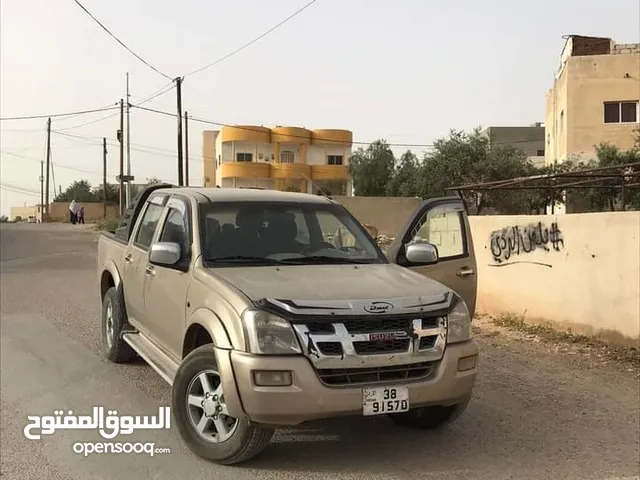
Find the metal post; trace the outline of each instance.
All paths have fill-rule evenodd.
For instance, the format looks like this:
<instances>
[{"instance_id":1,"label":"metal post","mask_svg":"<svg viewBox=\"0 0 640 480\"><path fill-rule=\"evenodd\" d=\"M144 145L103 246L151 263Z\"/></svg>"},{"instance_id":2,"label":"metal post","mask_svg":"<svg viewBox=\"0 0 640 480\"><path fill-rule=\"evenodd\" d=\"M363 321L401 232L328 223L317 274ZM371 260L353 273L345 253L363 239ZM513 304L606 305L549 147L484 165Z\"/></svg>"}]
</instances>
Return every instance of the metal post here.
<instances>
[{"instance_id":1,"label":"metal post","mask_svg":"<svg viewBox=\"0 0 640 480\"><path fill-rule=\"evenodd\" d=\"M184 163L185 169L184 167L185 186L189 186L189 146L188 123L188 114L185 110L184 117L184 134L185 138L184 155L185 158Z\"/></svg>"},{"instance_id":2,"label":"metal post","mask_svg":"<svg viewBox=\"0 0 640 480\"><path fill-rule=\"evenodd\" d=\"M118 139L120 143L120 155L119 170L120 174L119 179L119 211L121 218L124 214L125 206L125 194L123 182L124 178L124 143L123 139L124 109L124 103L122 99L120 101L120 128L119 132Z\"/></svg>"},{"instance_id":3,"label":"metal post","mask_svg":"<svg viewBox=\"0 0 640 480\"><path fill-rule=\"evenodd\" d=\"M130 148L130 105L129 82L129 75L127 71L126 76L126 103L127 101L126 110L126 174L128 178L126 185L126 204L129 205L131 198L131 183L130 179L131 173Z\"/></svg>"},{"instance_id":4,"label":"metal post","mask_svg":"<svg viewBox=\"0 0 640 480\"><path fill-rule=\"evenodd\" d=\"M39 208L40 218L40 222L42 223L44 215L43 216L44 200L44 184L43 186L44 178L44 162L45 161L41 160L40 171L40 175L39 179L40 183L40 204Z\"/></svg>"},{"instance_id":5,"label":"metal post","mask_svg":"<svg viewBox=\"0 0 640 480\"><path fill-rule=\"evenodd\" d=\"M107 179L107 155L106 138L103 138L103 218L107 218L107 194L108 190Z\"/></svg>"},{"instance_id":6,"label":"metal post","mask_svg":"<svg viewBox=\"0 0 640 480\"><path fill-rule=\"evenodd\" d=\"M178 77L175 79L177 91L177 108L178 130L177 134L178 138L177 149L178 147L178 186L184 186L183 173L183 155L182 132L182 97L181 92L182 78Z\"/></svg>"},{"instance_id":7,"label":"metal post","mask_svg":"<svg viewBox=\"0 0 640 480\"><path fill-rule=\"evenodd\" d=\"M45 199L45 204L43 207L43 217L42 221L48 220L49 210L49 182L50 170L51 150L51 146L50 142L51 138L51 118L49 118L47 122L47 131L46 164Z\"/></svg>"}]
</instances>

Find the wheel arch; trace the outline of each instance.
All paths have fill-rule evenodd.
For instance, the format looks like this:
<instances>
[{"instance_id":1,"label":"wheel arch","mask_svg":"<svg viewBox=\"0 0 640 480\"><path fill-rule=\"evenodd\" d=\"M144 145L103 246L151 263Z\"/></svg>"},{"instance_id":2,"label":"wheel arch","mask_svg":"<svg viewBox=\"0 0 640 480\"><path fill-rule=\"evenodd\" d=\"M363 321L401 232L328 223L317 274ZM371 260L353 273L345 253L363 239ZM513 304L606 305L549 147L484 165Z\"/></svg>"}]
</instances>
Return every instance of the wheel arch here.
<instances>
[{"instance_id":1,"label":"wheel arch","mask_svg":"<svg viewBox=\"0 0 640 480\"><path fill-rule=\"evenodd\" d=\"M103 300L106 293L111 287L115 287L120 291L121 283L121 279L117 268L113 262L109 262L103 270L100 276L100 290L101 300Z\"/></svg>"},{"instance_id":2,"label":"wheel arch","mask_svg":"<svg viewBox=\"0 0 640 480\"><path fill-rule=\"evenodd\" d=\"M233 347L226 329L220 318L213 312L204 308L202 308L195 311L189 320L183 341L182 354L182 358L186 357L189 353L203 344L205 344L200 342L206 341L207 337L217 348L228 349L232 349Z\"/></svg>"}]
</instances>

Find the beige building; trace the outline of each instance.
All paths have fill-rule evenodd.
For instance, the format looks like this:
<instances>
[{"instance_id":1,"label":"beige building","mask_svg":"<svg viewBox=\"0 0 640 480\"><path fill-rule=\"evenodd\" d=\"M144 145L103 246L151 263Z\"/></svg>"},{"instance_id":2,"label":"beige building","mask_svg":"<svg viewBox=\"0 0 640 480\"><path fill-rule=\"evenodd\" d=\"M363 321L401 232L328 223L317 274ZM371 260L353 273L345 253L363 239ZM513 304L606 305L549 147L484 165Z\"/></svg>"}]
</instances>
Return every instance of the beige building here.
<instances>
[{"instance_id":1,"label":"beige building","mask_svg":"<svg viewBox=\"0 0 640 480\"><path fill-rule=\"evenodd\" d=\"M333 195L352 195L352 186L348 173L348 164L352 146L352 131L336 129L310 130L298 127L282 127L268 128L260 126L227 126L218 131L203 131L204 186L233 187L252 187L313 193L317 193L321 190L329 191Z\"/></svg>"},{"instance_id":2,"label":"beige building","mask_svg":"<svg viewBox=\"0 0 640 480\"><path fill-rule=\"evenodd\" d=\"M546 134L545 163L562 162L568 159L589 160L595 158L595 145L608 141L622 149L629 149L634 144L634 130L638 128L640 119L640 44L617 44L609 38L569 36L561 55L560 65L555 77L553 86L546 96Z\"/></svg>"},{"instance_id":3,"label":"beige building","mask_svg":"<svg viewBox=\"0 0 640 480\"><path fill-rule=\"evenodd\" d=\"M19 218L24 221L28 221L29 220L39 222L41 221L40 205L33 205L29 206L25 205L23 206L19 206L11 207L9 216L10 220L14 221Z\"/></svg>"},{"instance_id":4,"label":"beige building","mask_svg":"<svg viewBox=\"0 0 640 480\"><path fill-rule=\"evenodd\" d=\"M489 139L490 145L510 145L521 150L526 154L529 161L536 166L543 166L545 163L545 128L540 121L528 126L492 126L485 129L484 133Z\"/></svg>"}]
</instances>

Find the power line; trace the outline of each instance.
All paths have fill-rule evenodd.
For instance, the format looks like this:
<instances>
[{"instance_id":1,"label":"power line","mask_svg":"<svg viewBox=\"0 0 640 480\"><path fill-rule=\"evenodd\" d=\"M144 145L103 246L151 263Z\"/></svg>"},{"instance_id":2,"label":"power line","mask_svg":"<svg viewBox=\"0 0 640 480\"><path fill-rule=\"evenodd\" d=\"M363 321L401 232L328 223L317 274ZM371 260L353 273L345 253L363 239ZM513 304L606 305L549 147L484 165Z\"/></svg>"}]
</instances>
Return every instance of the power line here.
<instances>
[{"instance_id":1,"label":"power line","mask_svg":"<svg viewBox=\"0 0 640 480\"><path fill-rule=\"evenodd\" d=\"M264 133L263 130L259 130L248 126L237 125L194 117L190 115L189 119L196 122L222 127L231 127L236 129L260 133ZM401 143L390 143L386 142L386 146L412 148L433 148L436 144ZM168 112L132 104L131 106L146 111L167 116L176 117L175 113ZM520 140L500 142L491 142L491 145L511 145L515 144L536 142L538 140L532 139L527 140ZM349 142L352 144L368 146L375 142L367 141L354 141ZM344 144L345 142L341 140L326 139L323 137L322 142ZM287 137L304 139L308 139L307 136L287 134Z\"/></svg>"},{"instance_id":2,"label":"power line","mask_svg":"<svg viewBox=\"0 0 640 480\"><path fill-rule=\"evenodd\" d=\"M83 127L97 123L119 115L119 111L106 116L81 124L57 129L59 132L69 130L75 129ZM171 83L165 85L160 89L149 96L140 101L139 104L147 103L160 96L170 91L174 86L173 82L169 82Z\"/></svg>"},{"instance_id":3,"label":"power line","mask_svg":"<svg viewBox=\"0 0 640 480\"><path fill-rule=\"evenodd\" d=\"M58 129L59 131L75 129L79 128L100 122L113 117L119 114L119 112L115 112L117 113L112 113L106 116L81 124L68 127L60 128Z\"/></svg>"},{"instance_id":4,"label":"power line","mask_svg":"<svg viewBox=\"0 0 640 480\"><path fill-rule=\"evenodd\" d=\"M55 121L58 123L61 122L64 122L76 117L82 115L82 113L78 113L78 114L71 115L65 118L63 118ZM108 108L117 105L116 101L99 108Z\"/></svg>"},{"instance_id":5,"label":"power line","mask_svg":"<svg viewBox=\"0 0 640 480\"><path fill-rule=\"evenodd\" d=\"M206 65L183 76L183 78L190 76L203 71L213 66L218 64L245 49L263 38L302 12L315 3L318 0L312 0L305 5L271 28L242 46L223 56L211 63Z\"/></svg>"},{"instance_id":6,"label":"power line","mask_svg":"<svg viewBox=\"0 0 640 480\"><path fill-rule=\"evenodd\" d=\"M78 172L82 173L102 176L102 174L94 171L91 171L68 166L57 163L56 167ZM0 150L0 153L11 156L31 161L40 163L42 160L8 151L4 150Z\"/></svg>"},{"instance_id":7,"label":"power line","mask_svg":"<svg viewBox=\"0 0 640 480\"><path fill-rule=\"evenodd\" d=\"M30 190L26 188L2 183L0 183L0 189L6 190L9 191L16 193L32 196L36 196L39 197L40 193L33 190Z\"/></svg>"},{"instance_id":8,"label":"power line","mask_svg":"<svg viewBox=\"0 0 640 480\"><path fill-rule=\"evenodd\" d=\"M78 0L74 0L77 5L88 15L106 32L114 39L123 47L133 55L140 61L160 75L172 81L172 78L162 72L152 65L146 61L132 50L126 45L104 25L83 6Z\"/></svg>"},{"instance_id":9,"label":"power line","mask_svg":"<svg viewBox=\"0 0 640 480\"><path fill-rule=\"evenodd\" d=\"M223 127L230 127L242 130L262 133L264 131L245 126L239 126L227 123L213 121L190 116L189 119L196 122ZM418 148L426 148L433 147L433 144L419 144L387 143L388 146L405 147L409 148L413 147ZM154 109L137 105L132 105L132 107L151 112L167 116L176 117L177 114ZM324 142L342 144L346 143L341 140L323 139ZM358 145L369 145L374 142L352 141L351 144ZM304 139L308 139L308 136L286 134L288 137Z\"/></svg>"},{"instance_id":10,"label":"power line","mask_svg":"<svg viewBox=\"0 0 640 480\"><path fill-rule=\"evenodd\" d=\"M36 115L26 116L4 117L0 118L0 121L19 120L39 119L72 116L99 112L113 110L119 107L112 106L112 107L94 109L81 111L62 113L52 114Z\"/></svg>"}]
</instances>

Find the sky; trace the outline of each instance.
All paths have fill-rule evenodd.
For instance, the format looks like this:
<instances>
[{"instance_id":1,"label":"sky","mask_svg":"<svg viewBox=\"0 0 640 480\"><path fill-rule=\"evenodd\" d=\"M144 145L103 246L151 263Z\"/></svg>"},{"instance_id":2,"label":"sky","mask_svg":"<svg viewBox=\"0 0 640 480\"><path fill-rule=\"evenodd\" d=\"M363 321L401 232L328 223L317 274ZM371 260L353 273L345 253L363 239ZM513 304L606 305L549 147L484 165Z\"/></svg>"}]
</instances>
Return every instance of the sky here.
<instances>
[{"instance_id":1,"label":"sky","mask_svg":"<svg viewBox=\"0 0 640 480\"><path fill-rule=\"evenodd\" d=\"M619 43L640 43L640 0L540 0L533 2L506 0L320 0L254 44L210 68L185 78L183 86L183 108L195 117L225 124L281 125L352 129L355 142L369 142L382 138L392 143L428 144L454 129L470 130L477 126L527 125L544 120L544 96L551 86L564 42L563 35L576 34L611 37ZM170 85L170 81L143 64L100 28L73 0L2 0L0 7L0 117L43 115L98 109L115 105L125 94L125 73L130 75L131 104L135 104ZM127 46L171 79L216 61L256 37L304 6L310 0L135 0L80 0L83 5ZM51 147L53 167L52 191L82 178L97 186L102 182L102 137L108 138L108 180L114 182L120 164L116 135L119 124L118 110L52 119ZM7 215L10 207L39 202L40 162L45 156L46 118L0 122L0 210ZM172 117L133 108L131 112L131 171L140 184L153 176L177 184L177 121ZM216 127L191 121L189 125L190 184L202 184L202 130ZM176 111L176 91L172 88L143 106L172 113Z\"/></svg>"}]
</instances>

